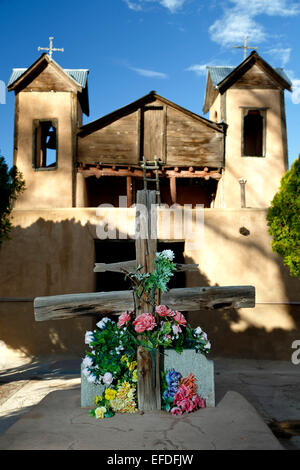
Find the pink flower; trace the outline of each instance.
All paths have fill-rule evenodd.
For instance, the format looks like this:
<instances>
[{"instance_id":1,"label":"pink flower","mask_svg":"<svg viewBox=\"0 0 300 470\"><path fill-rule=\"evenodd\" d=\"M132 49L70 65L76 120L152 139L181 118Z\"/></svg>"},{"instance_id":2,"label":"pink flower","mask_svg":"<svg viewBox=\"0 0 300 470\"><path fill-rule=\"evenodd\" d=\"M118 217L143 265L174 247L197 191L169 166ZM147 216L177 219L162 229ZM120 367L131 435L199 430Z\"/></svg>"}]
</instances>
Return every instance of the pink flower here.
<instances>
[{"instance_id":1,"label":"pink flower","mask_svg":"<svg viewBox=\"0 0 300 470\"><path fill-rule=\"evenodd\" d=\"M173 316L170 314L174 313L164 305L160 305L155 308L155 312L160 316L162 317L167 316Z\"/></svg>"},{"instance_id":2,"label":"pink flower","mask_svg":"<svg viewBox=\"0 0 300 470\"><path fill-rule=\"evenodd\" d=\"M125 325L130 321L131 315L132 312L128 313L129 312L123 312L119 317L117 325L118 328L120 328Z\"/></svg>"},{"instance_id":3,"label":"pink flower","mask_svg":"<svg viewBox=\"0 0 300 470\"><path fill-rule=\"evenodd\" d=\"M205 399L201 398L200 397L198 394L195 394L192 398L193 408L194 410L200 408L205 408Z\"/></svg>"},{"instance_id":4,"label":"pink flower","mask_svg":"<svg viewBox=\"0 0 300 470\"><path fill-rule=\"evenodd\" d=\"M184 411L188 413L192 411L193 411L194 407L193 403L190 399L186 398L184 398L184 399L178 402L177 401L177 406L183 409L183 411Z\"/></svg>"},{"instance_id":5,"label":"pink flower","mask_svg":"<svg viewBox=\"0 0 300 470\"><path fill-rule=\"evenodd\" d=\"M146 331L152 330L156 325L155 319L153 315L149 313L145 313L138 315L133 323L135 327L135 331L139 333Z\"/></svg>"},{"instance_id":6,"label":"pink flower","mask_svg":"<svg viewBox=\"0 0 300 470\"><path fill-rule=\"evenodd\" d=\"M172 415L182 415L183 411L181 408L177 407L173 407L170 411Z\"/></svg>"},{"instance_id":7,"label":"pink flower","mask_svg":"<svg viewBox=\"0 0 300 470\"><path fill-rule=\"evenodd\" d=\"M177 323L183 326L185 326L187 322L186 321L185 317L184 316L181 312L177 311L174 311L176 312L172 312L174 313L173 318Z\"/></svg>"},{"instance_id":8,"label":"pink flower","mask_svg":"<svg viewBox=\"0 0 300 470\"><path fill-rule=\"evenodd\" d=\"M174 397L173 403L175 404L176 403L183 400L188 397L190 390L189 392L189 388L182 384L183 385L180 385Z\"/></svg>"}]
</instances>

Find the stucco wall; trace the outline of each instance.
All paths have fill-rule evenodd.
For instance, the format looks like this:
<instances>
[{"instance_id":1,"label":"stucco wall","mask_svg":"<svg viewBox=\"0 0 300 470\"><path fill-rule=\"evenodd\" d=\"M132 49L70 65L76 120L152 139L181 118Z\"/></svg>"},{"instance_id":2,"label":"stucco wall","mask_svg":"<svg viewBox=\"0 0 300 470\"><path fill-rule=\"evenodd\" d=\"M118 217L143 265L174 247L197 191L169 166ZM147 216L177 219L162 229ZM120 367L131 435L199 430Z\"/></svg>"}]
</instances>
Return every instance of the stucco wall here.
<instances>
[{"instance_id":1,"label":"stucco wall","mask_svg":"<svg viewBox=\"0 0 300 470\"><path fill-rule=\"evenodd\" d=\"M72 171L73 166L72 145L72 125L71 118L74 113L72 109L74 99L71 92L19 92L16 104L17 109L15 126L16 164L22 173L25 180L27 190L17 199L16 208L22 209L33 208L72 207ZM36 169L32 168L33 154L33 120L41 119L58 119L58 169Z\"/></svg>"},{"instance_id":2,"label":"stucco wall","mask_svg":"<svg viewBox=\"0 0 300 470\"><path fill-rule=\"evenodd\" d=\"M260 208L267 207L278 189L281 177L287 169L286 164L281 113L281 103L280 90L272 89L229 89L226 93L226 120L228 127L226 141L226 162L224 178L224 207L231 207L236 208L241 206L239 178L247 179L246 188L246 207L256 207ZM266 108L266 157L243 157L241 152L242 144L242 106L249 107Z\"/></svg>"}]
</instances>

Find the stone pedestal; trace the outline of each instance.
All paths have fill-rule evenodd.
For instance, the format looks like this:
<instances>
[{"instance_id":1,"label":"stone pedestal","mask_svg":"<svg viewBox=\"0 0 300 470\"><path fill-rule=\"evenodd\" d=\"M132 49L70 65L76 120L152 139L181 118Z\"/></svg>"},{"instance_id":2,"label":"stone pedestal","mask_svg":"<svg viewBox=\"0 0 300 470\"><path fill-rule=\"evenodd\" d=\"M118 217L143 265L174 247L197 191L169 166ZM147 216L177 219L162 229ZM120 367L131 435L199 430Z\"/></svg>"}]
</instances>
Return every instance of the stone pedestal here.
<instances>
[{"instance_id":1,"label":"stone pedestal","mask_svg":"<svg viewBox=\"0 0 300 470\"><path fill-rule=\"evenodd\" d=\"M164 370L173 369L181 373L183 377L188 376L191 372L195 375L197 387L197 393L203 398L205 398L207 407L215 407L214 373L214 364L212 360L208 360L205 356L190 349L184 350L180 355L174 349L165 350L164 359ZM94 407L94 397L97 395L102 395L105 389L105 385L96 385L88 382L81 369L81 407Z\"/></svg>"},{"instance_id":2,"label":"stone pedestal","mask_svg":"<svg viewBox=\"0 0 300 470\"><path fill-rule=\"evenodd\" d=\"M105 389L105 385L96 385L87 381L86 377L82 372L82 371L84 367L81 364L81 407L94 407L94 400L95 396L100 395L102 395Z\"/></svg>"},{"instance_id":3,"label":"stone pedestal","mask_svg":"<svg viewBox=\"0 0 300 470\"><path fill-rule=\"evenodd\" d=\"M214 364L212 360L208 360L203 354L197 353L192 349L186 349L179 355L174 349L166 349L164 356L164 370L173 369L180 373L183 377L187 377L191 373L193 373L196 379L197 389L197 393L206 400L206 407L215 407L214 369Z\"/></svg>"}]
</instances>

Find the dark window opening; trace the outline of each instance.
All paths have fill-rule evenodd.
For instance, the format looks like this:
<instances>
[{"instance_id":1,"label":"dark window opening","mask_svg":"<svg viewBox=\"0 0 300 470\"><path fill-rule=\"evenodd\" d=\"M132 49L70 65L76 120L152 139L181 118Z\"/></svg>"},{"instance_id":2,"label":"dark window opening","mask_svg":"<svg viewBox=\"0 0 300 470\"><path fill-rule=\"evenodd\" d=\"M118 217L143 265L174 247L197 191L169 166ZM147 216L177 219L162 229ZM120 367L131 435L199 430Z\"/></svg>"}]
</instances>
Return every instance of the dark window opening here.
<instances>
[{"instance_id":1,"label":"dark window opening","mask_svg":"<svg viewBox=\"0 0 300 470\"><path fill-rule=\"evenodd\" d=\"M95 240L95 263L111 263L124 261L128 261L136 259L135 240L130 239L126 240ZM106 272L101 273L96 273L96 292L102 292L126 290L130 289L130 282L124 279L125 277L124 273ZM158 241L157 246L157 251L160 252L167 249L171 249L175 255L174 261L177 263L184 264L184 242L171 241L167 242L162 241ZM176 288L185 287L185 272L178 272L171 278L168 287L171 288Z\"/></svg>"},{"instance_id":2,"label":"dark window opening","mask_svg":"<svg viewBox=\"0 0 300 470\"><path fill-rule=\"evenodd\" d=\"M90 177L86 178L86 183L87 195L88 207L97 207L101 204L110 204L115 207L119 207L119 196L126 196L126 178L122 177L114 176L102 176L97 179L95 175Z\"/></svg>"},{"instance_id":3,"label":"dark window opening","mask_svg":"<svg viewBox=\"0 0 300 470\"><path fill-rule=\"evenodd\" d=\"M243 156L263 156L263 144L264 138L263 134L264 130L264 119L259 110L253 110L248 112L244 118L243 135Z\"/></svg>"},{"instance_id":4,"label":"dark window opening","mask_svg":"<svg viewBox=\"0 0 300 470\"><path fill-rule=\"evenodd\" d=\"M57 124L53 121L44 121L38 121L35 123L34 136L34 168L57 168Z\"/></svg>"}]
</instances>

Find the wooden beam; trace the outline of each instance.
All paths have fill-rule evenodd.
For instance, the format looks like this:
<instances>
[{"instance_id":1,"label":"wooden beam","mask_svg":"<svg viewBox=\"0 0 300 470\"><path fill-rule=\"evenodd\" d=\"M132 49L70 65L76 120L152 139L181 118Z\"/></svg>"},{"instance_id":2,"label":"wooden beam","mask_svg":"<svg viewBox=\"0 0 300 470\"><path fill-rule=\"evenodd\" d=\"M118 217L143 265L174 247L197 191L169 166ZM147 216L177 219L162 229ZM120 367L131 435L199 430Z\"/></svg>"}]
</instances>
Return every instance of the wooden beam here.
<instances>
[{"instance_id":1,"label":"wooden beam","mask_svg":"<svg viewBox=\"0 0 300 470\"><path fill-rule=\"evenodd\" d=\"M126 310L134 309L133 292L129 291L119 291L78 294L69 294L53 296L40 297L34 298L34 313L36 321L42 321L68 319L89 316L113 314L119 314ZM215 286L211 287L206 287L176 288L162 294L161 303L173 309L181 311L216 310L234 308L251 308L255 307L255 288L252 286L229 286L221 287Z\"/></svg>"},{"instance_id":2,"label":"wooden beam","mask_svg":"<svg viewBox=\"0 0 300 470\"><path fill-rule=\"evenodd\" d=\"M135 270L137 266L136 260L131 260L131 261L111 263L95 263L94 272L124 272L124 270L128 272L131 272ZM198 264L178 264L177 262L176 267L176 272L181 271L179 272L186 271L198 271Z\"/></svg>"},{"instance_id":3,"label":"wooden beam","mask_svg":"<svg viewBox=\"0 0 300 470\"><path fill-rule=\"evenodd\" d=\"M132 195L132 178L131 176L127 176L126 179L127 197L127 207L130 208L133 202Z\"/></svg>"}]
</instances>

